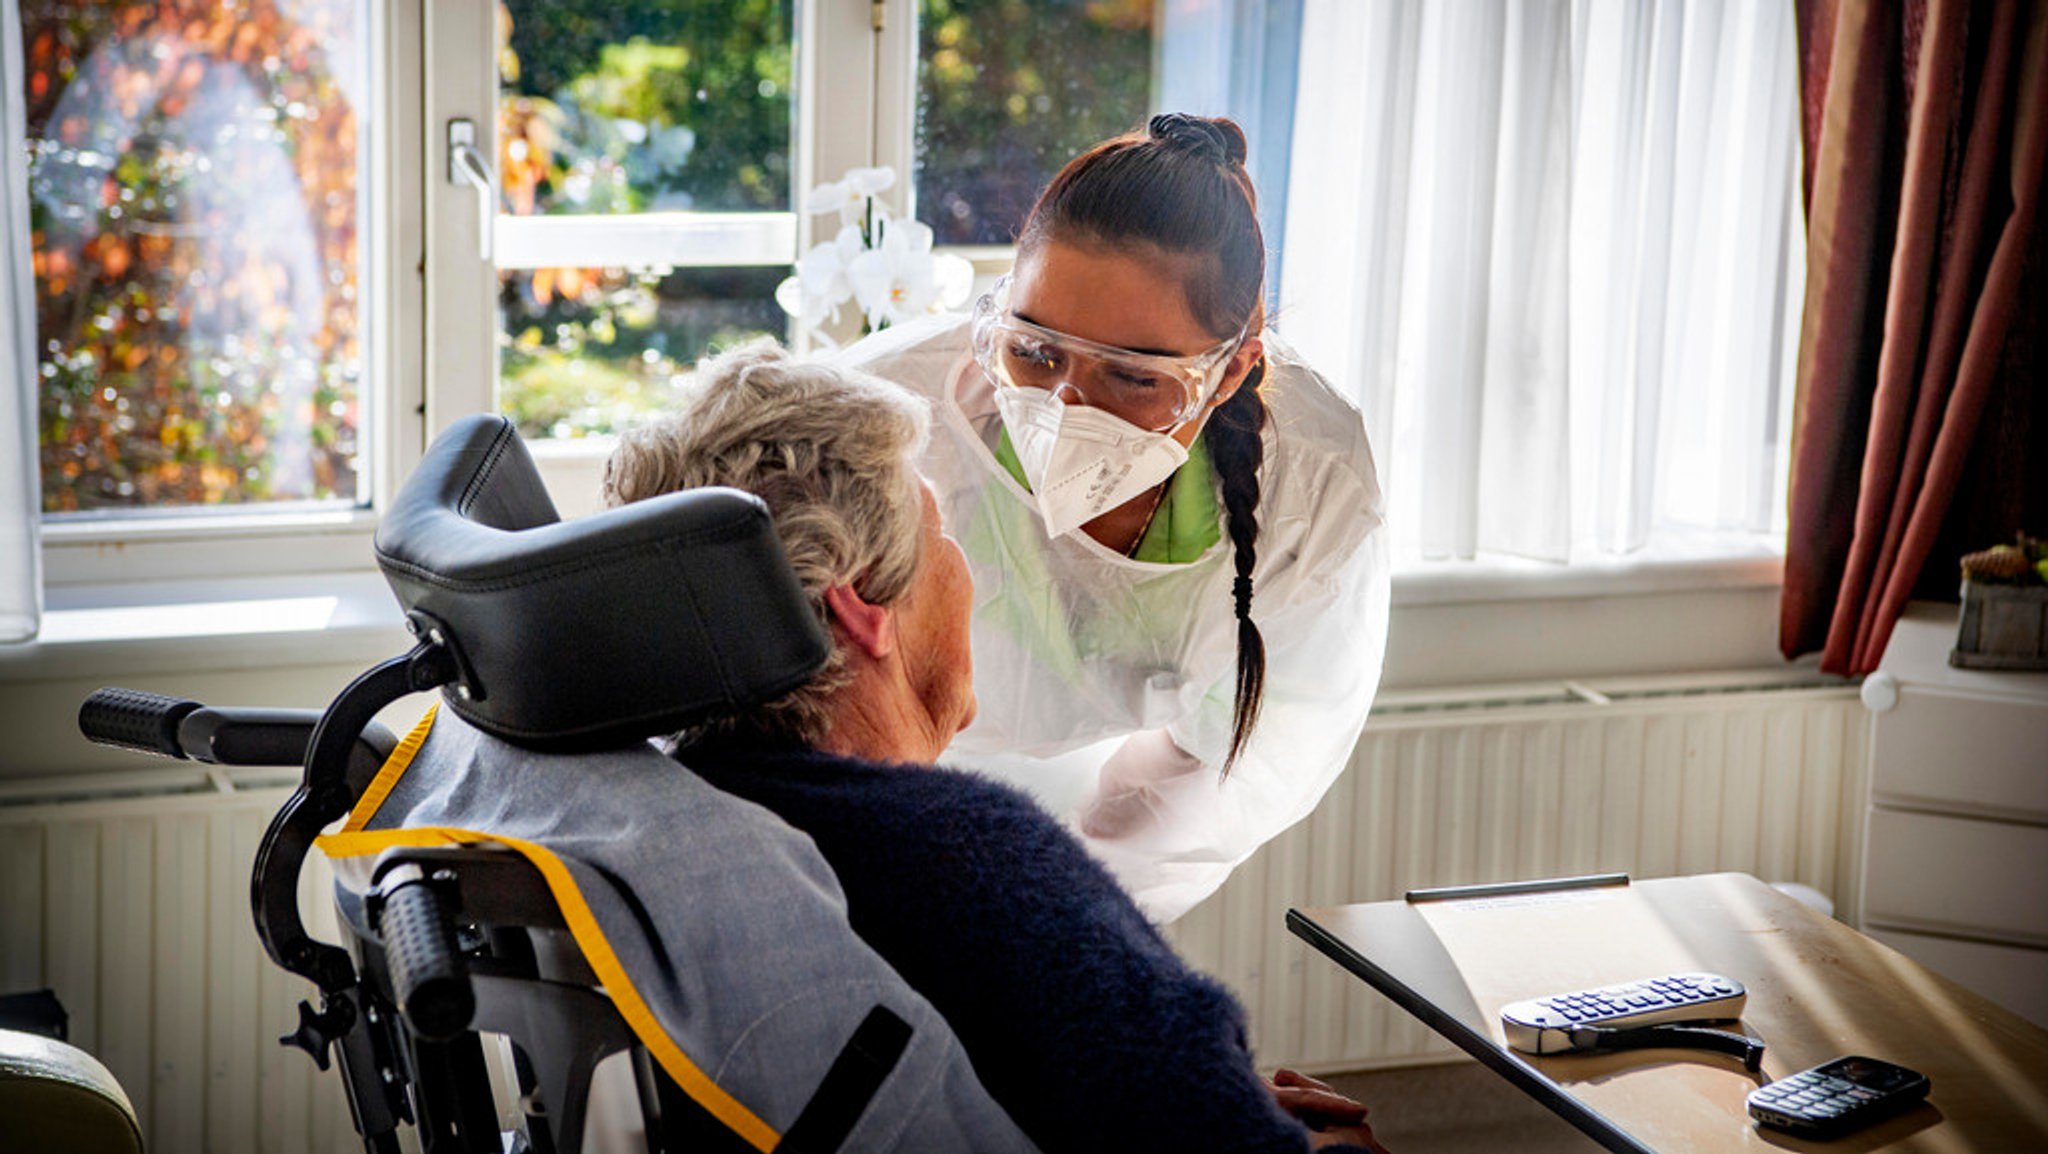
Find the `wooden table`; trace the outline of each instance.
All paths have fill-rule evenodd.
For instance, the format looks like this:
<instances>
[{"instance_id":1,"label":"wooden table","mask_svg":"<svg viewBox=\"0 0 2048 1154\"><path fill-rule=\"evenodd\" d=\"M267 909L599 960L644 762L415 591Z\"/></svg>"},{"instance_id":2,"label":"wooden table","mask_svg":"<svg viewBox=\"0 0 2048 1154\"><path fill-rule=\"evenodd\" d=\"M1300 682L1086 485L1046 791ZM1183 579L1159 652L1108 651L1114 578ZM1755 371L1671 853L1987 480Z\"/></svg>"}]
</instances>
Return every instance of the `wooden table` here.
<instances>
[{"instance_id":1,"label":"wooden table","mask_svg":"<svg viewBox=\"0 0 2048 1154\"><path fill-rule=\"evenodd\" d=\"M2048 1151L2048 1033L1905 957L1743 874L1719 874L1515 896L1418 903L1396 901L1288 912L1288 928L1614 1152L1806 1150L1853 1154L1869 1151L1984 1152ZM1668 1049L1537 1057L1506 1048L1498 1010L1515 1000L1626 982L1680 971L1711 971L1741 980L1749 994L1741 1026L1766 1044L1762 1076L1746 1072L1737 1059L1699 1051ZM1828 1141L1805 1141L1754 1125L1743 1101L1765 1076L1775 1079L1852 1052L1896 1062L1928 1074L1933 1089L1925 1103L1873 1126Z\"/></svg>"}]
</instances>

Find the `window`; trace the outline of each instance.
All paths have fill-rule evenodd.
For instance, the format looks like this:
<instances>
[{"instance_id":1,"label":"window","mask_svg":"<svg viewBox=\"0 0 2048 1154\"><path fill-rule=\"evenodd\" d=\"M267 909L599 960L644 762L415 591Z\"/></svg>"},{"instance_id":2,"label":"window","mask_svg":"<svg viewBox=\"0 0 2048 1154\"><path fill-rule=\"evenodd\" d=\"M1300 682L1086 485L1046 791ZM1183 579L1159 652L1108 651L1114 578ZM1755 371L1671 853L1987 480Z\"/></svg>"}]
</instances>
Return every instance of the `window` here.
<instances>
[{"instance_id":1,"label":"window","mask_svg":"<svg viewBox=\"0 0 2048 1154\"><path fill-rule=\"evenodd\" d=\"M1036 192L1065 159L1092 141L1142 123L1169 93L1161 68L1174 44L1213 53L1259 4L1119 3L1050 6L1014 0L891 0L880 9L848 2L760 0L730 7L654 0L612 6L455 0L432 11L426 133L438 151L451 121L495 124L486 180L435 171L429 196L437 238L427 252L430 328L429 427L482 407L510 414L532 441L564 508L580 512L596 500L588 458L603 451L602 436L661 403L700 355L759 334L798 340L772 295L799 251L830 234L799 202L803 192L856 166L883 164L908 177L884 195L899 216L911 201L943 245L965 250L990 275L1009 263L1009 242ZM1231 86L1182 84L1182 96L1218 113L1234 108ZM492 61L450 46L485 41L501 46Z\"/></svg>"},{"instance_id":2,"label":"window","mask_svg":"<svg viewBox=\"0 0 2048 1154\"><path fill-rule=\"evenodd\" d=\"M22 0L39 384L39 435L43 510L54 517L259 505L350 507L367 502L363 410L374 394L366 375L366 194L362 176L373 146L365 7L350 0L148 5Z\"/></svg>"},{"instance_id":3,"label":"window","mask_svg":"<svg viewBox=\"0 0 2048 1154\"><path fill-rule=\"evenodd\" d=\"M425 435L467 411L501 410L538 442L598 437L662 403L698 355L758 335L792 337L772 292L811 230L797 203L800 190L857 165L886 163L911 176L891 196L996 266L1038 186L1078 147L1139 122L1160 102L1169 46L1219 44L1223 25L1203 5L1132 2L1049 7L1012 0L892 0L881 8L826 0L755 0L719 5L653 0L611 5L499 0L242 0L161 4L23 0L31 67L45 508L63 541L154 531L223 508L304 515L372 508L378 485L401 478Z\"/></svg>"},{"instance_id":4,"label":"window","mask_svg":"<svg viewBox=\"0 0 2048 1154\"><path fill-rule=\"evenodd\" d=\"M656 411L704 352L761 336L787 339L787 320L772 298L776 283L787 274L795 243L793 200L796 99L792 2L564 4L547 0L507 0L498 15L497 187L493 226L499 302L497 407L533 439L609 434L639 415Z\"/></svg>"},{"instance_id":5,"label":"window","mask_svg":"<svg viewBox=\"0 0 2048 1154\"><path fill-rule=\"evenodd\" d=\"M1050 5L1017 0L922 0L919 7L913 162L917 213L942 245L989 249L989 263L1001 264L1036 195L1067 160L1098 141L1143 125L1151 113L1168 110L1231 116L1247 130L1250 174L1262 192L1261 224L1276 244L1282 229L1301 19L1300 0L1230 0L1211 2L1131 0L1075 5Z\"/></svg>"},{"instance_id":6,"label":"window","mask_svg":"<svg viewBox=\"0 0 2048 1154\"><path fill-rule=\"evenodd\" d=\"M22 25L43 69L33 80L38 188L35 246L43 331L59 334L39 388L47 471L44 541L53 586L364 568L376 500L406 475L430 432L466 413L502 407L534 437L582 437L661 405L679 370L710 344L787 331L771 295L796 246L792 193L798 164L794 0L718 5L659 0L624 6L455 0L179 0L169 3L22 0ZM490 179L489 226L477 233L475 193L443 168L452 122L465 122Z\"/></svg>"},{"instance_id":7,"label":"window","mask_svg":"<svg viewBox=\"0 0 2048 1154\"><path fill-rule=\"evenodd\" d=\"M937 245L1005 246L1011 243L1037 192L1070 157L1093 143L1141 123L1152 109L1155 14L1151 2L1050 6L1005 0L923 0L920 6L914 179L919 218L933 229Z\"/></svg>"},{"instance_id":8,"label":"window","mask_svg":"<svg viewBox=\"0 0 2048 1154\"><path fill-rule=\"evenodd\" d=\"M1376 5L1313 3L1306 10L1278 327L1366 411L1388 497L1397 557L1459 561L1498 555L1597 565L1621 554L1708 557L1767 549L1782 536L1784 467L1803 255L1798 217L1792 13L1762 0L1682 7L1610 2L1451 5L1405 1Z\"/></svg>"},{"instance_id":9,"label":"window","mask_svg":"<svg viewBox=\"0 0 2048 1154\"><path fill-rule=\"evenodd\" d=\"M1717 44L1728 74L1642 72L1689 129L1703 93L1742 92L1741 115L1764 124L1780 74L1739 63L1739 45L1764 46L1770 69L1791 67L1760 2L1678 17L1621 4L1506 6L1485 19L1517 22L1477 38L1456 35L1457 13L1414 2L1363 7L1326 0L1111 0L1064 6L1009 0L751 0L718 6L673 0L604 4L535 0L177 0L167 3L20 0L31 79L46 544L54 583L364 567L376 497L405 475L431 433L468 412L505 411L532 439L567 514L592 508L603 435L664 401L696 356L756 334L793 338L772 291L820 228L799 203L803 190L860 165L887 164L905 177L885 196L993 275L1036 190L1073 151L1165 107L1233 116L1246 126L1268 239L1272 324L1365 406L1401 528L1517 522L1514 510L1474 513L1456 472L1413 482L1420 464L1454 460L1481 488L1510 481L1532 450L1497 448L1522 411L1467 389L1480 423L1428 425L1386 383L1463 379L1445 360L1479 330L1433 331L1402 309L1440 267L1405 231L1425 187L1455 189L1444 161L1412 146L1418 100L1529 82L1497 71L1552 8L1586 21L1560 42L1594 54ZM1761 321L1719 304L1697 313L1709 327L1665 340L1660 358L1758 382L1736 410L1602 406L1598 388L1581 387L1546 418L1579 438L1544 450L1579 464L1562 502L1632 485L1687 496L1651 517L1749 523L1772 509L1770 467L1746 452L1739 489L1693 479L1726 453L1690 433L1782 440L1783 375L1752 356L1693 357L1714 332L1769 326L1785 344L1795 269L1741 300L1766 309ZM1493 72L1419 73L1357 37L1364 25L1396 46L1490 47ZM1796 219L1714 198L1706 215L1778 244L1751 263L1797 259ZM1571 366L1629 364L1671 305L1641 310L1624 346L1567 336ZM1598 69L1575 92L1585 116L1630 100ZM1620 472L1585 474L1588 441L1622 442L1640 429ZM1758 188L1789 171L1797 152L1786 148L1731 174ZM1419 553L1486 554L1489 529L1460 530ZM1640 510L1614 507L1608 543L1639 540ZM1364 165L1371 150L1403 179L1369 184ZM1495 101L1492 140L1505 123L1528 109ZM1708 119L1707 132L1723 148L1745 134ZM1487 300L1483 262L1460 291ZM1737 511L1703 508L1705 493L1730 494ZM450 163L465 130L475 154ZM1715 254L1703 232L1684 251Z\"/></svg>"}]
</instances>

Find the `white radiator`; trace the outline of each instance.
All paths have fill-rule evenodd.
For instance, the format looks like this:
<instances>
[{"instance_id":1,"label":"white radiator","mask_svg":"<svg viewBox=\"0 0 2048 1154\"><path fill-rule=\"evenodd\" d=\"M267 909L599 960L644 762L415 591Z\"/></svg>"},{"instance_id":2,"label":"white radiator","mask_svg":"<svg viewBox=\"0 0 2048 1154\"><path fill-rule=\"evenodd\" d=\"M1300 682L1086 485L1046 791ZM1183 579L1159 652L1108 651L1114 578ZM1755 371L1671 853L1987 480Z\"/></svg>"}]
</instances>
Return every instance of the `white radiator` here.
<instances>
[{"instance_id":1,"label":"white radiator","mask_svg":"<svg viewBox=\"0 0 2048 1154\"><path fill-rule=\"evenodd\" d=\"M1730 870L1810 885L1833 898L1838 910L1854 910L1868 721L1852 687L1773 678L1760 685L1724 678L1594 689L1574 684L1494 693L1388 696L1376 708L1350 766L1311 816L1250 859L1217 894L1170 928L1167 935L1193 964L1226 982L1248 1007L1260 1063L1326 1071L1434 1060L1456 1052L1420 1023L1285 930L1286 909L1392 899L1413 888L1622 870L1638 878Z\"/></svg>"},{"instance_id":2,"label":"white radiator","mask_svg":"<svg viewBox=\"0 0 2048 1154\"><path fill-rule=\"evenodd\" d=\"M251 778L180 769L129 775L131 797L48 798L48 787L9 786L0 796L0 992L52 987L70 1015L70 1040L100 1059L117 1077L134 1104L151 1154L291 1154L359 1151L338 1077L275 1041L297 1025L295 1006L314 987L269 963L255 937L249 903L249 876L262 831L290 792ZM330 902L325 864L318 854L302 879L301 911L316 938L337 941Z\"/></svg>"},{"instance_id":3,"label":"white radiator","mask_svg":"<svg viewBox=\"0 0 2048 1154\"><path fill-rule=\"evenodd\" d=\"M1384 698L1347 772L1311 817L1251 859L1222 890L1169 932L1194 963L1231 984L1250 1009L1262 1063L1330 1070L1435 1058L1450 1052L1417 1023L1284 931L1286 908L1393 898L1406 888L1620 869L1641 877L1731 869L1810 884L1854 910L1855 817L1865 758L1865 716L1851 688L1691 686L1601 692L1573 687L1488 695ZM51 783L0 786L0 992L53 987L71 1014L71 1039L106 1063L132 1096L153 1154L342 1152L357 1149L337 1075L276 1044L312 987L269 964L254 937L246 888L257 842L286 794L275 771L247 775L178 767L96 783L96 797L53 796ZM316 853L301 888L301 911L316 937L335 941L325 864Z\"/></svg>"}]
</instances>

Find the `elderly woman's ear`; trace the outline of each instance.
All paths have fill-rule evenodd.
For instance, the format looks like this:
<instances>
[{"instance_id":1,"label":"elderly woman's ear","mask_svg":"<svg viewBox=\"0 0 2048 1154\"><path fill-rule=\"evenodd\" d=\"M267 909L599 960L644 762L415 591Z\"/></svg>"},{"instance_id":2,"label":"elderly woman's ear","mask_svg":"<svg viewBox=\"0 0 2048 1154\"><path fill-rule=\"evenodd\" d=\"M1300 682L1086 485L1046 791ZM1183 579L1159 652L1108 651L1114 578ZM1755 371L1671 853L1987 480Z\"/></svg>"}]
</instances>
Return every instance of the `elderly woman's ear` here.
<instances>
[{"instance_id":1,"label":"elderly woman's ear","mask_svg":"<svg viewBox=\"0 0 2048 1154\"><path fill-rule=\"evenodd\" d=\"M887 607L868 603L849 583L828 586L824 592L824 601L836 624L850 642L872 659L886 658L894 651L896 641L893 615Z\"/></svg>"}]
</instances>

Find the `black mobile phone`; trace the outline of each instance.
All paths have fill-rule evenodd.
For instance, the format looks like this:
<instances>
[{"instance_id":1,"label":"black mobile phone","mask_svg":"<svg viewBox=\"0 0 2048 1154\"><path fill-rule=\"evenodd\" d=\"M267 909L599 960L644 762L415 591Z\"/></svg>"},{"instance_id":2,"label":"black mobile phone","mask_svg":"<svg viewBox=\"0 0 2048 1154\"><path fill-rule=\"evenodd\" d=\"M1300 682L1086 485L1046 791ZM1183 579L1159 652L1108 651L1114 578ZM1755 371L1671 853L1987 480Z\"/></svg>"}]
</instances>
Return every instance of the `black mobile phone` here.
<instances>
[{"instance_id":1,"label":"black mobile phone","mask_svg":"<svg viewBox=\"0 0 2048 1154\"><path fill-rule=\"evenodd\" d=\"M1748 1094L1747 1111L1762 1124L1809 1136L1830 1136L1861 1127L1921 1101L1932 1087L1926 1075L1896 1064L1862 1056L1846 1056L1781 1079Z\"/></svg>"}]
</instances>

